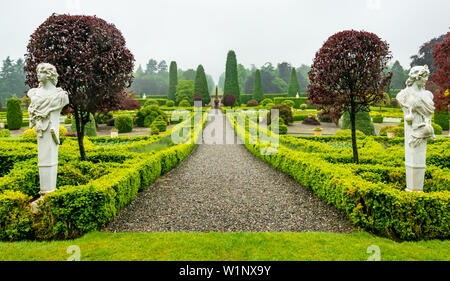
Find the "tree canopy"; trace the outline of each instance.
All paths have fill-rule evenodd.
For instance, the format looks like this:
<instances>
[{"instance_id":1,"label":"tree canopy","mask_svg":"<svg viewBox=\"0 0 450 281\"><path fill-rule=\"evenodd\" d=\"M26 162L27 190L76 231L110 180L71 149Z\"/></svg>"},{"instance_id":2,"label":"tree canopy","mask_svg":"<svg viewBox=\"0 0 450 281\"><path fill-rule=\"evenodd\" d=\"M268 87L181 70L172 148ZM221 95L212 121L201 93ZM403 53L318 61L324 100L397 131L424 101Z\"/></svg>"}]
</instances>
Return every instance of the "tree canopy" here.
<instances>
[{"instance_id":1,"label":"tree canopy","mask_svg":"<svg viewBox=\"0 0 450 281\"><path fill-rule=\"evenodd\" d=\"M441 36L434 38L429 41L422 44L419 50L418 54L411 56L412 61L410 65L412 67L417 66L428 65L430 72L431 75L435 72L436 68L434 64L433 55L434 48L436 44L442 43L445 39L446 38L446 34L441 35Z\"/></svg>"},{"instance_id":2,"label":"tree canopy","mask_svg":"<svg viewBox=\"0 0 450 281\"><path fill-rule=\"evenodd\" d=\"M448 112L450 103L450 93L449 95L450 82L450 31L446 36L445 40L441 43L437 44L434 51L433 58L435 64L436 70L430 78L431 82L437 86L434 94L435 96L436 110L437 112L444 111Z\"/></svg>"},{"instance_id":3,"label":"tree canopy","mask_svg":"<svg viewBox=\"0 0 450 281\"><path fill-rule=\"evenodd\" d=\"M25 96L25 92L29 89L28 88L25 83L26 78L25 73L23 69L25 64L23 59L18 58L15 62L8 57L3 61L2 67L0 70L0 102L5 105L8 98L21 98Z\"/></svg>"},{"instance_id":4,"label":"tree canopy","mask_svg":"<svg viewBox=\"0 0 450 281\"><path fill-rule=\"evenodd\" d=\"M309 76L310 82L308 89L308 100L319 108L336 115L340 115L344 112L349 112L352 128L352 142L354 163L359 163L356 142L355 117L357 112L367 110L368 106L382 99L384 90L390 83L392 73L386 73L387 62L392 58L387 43L381 40L377 35L368 32L351 30L337 33L330 37L316 54Z\"/></svg>"},{"instance_id":5,"label":"tree canopy","mask_svg":"<svg viewBox=\"0 0 450 281\"><path fill-rule=\"evenodd\" d=\"M27 75L26 83L32 88L37 87L39 82L36 73L36 68L39 63L46 62L55 66L59 74L59 86L69 92L70 107L75 118L81 159L86 160L83 142L84 130L86 123L90 122L90 114L112 110L117 108L125 97L125 91L130 85L133 79L134 58L131 52L127 49L124 38L119 30L114 25L94 16L78 16L53 14L45 22L41 24L31 36L27 49L25 71Z\"/></svg>"}]
</instances>

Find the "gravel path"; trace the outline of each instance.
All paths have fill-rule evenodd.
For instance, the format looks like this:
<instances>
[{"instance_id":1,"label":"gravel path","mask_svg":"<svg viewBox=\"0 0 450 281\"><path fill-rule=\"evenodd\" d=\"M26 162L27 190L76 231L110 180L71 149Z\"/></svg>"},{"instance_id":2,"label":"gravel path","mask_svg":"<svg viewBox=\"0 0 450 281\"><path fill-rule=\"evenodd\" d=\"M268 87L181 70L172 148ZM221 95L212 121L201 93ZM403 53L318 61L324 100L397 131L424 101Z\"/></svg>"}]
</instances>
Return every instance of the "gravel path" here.
<instances>
[{"instance_id":1,"label":"gravel path","mask_svg":"<svg viewBox=\"0 0 450 281\"><path fill-rule=\"evenodd\" d=\"M196 232L305 232L310 231L347 233L355 230L350 221L333 207L326 204L313 193L304 188L290 177L276 170L253 155L241 144L199 144L189 157L182 162L179 166L160 178L146 190L138 194L135 200L118 215L104 230L112 232L165 232L169 231ZM204 132L209 132L214 129L220 133L221 123L225 126L228 136L235 136L232 128L224 121L223 114L212 110ZM205 138L205 143L211 143L213 137Z\"/></svg>"}]
</instances>

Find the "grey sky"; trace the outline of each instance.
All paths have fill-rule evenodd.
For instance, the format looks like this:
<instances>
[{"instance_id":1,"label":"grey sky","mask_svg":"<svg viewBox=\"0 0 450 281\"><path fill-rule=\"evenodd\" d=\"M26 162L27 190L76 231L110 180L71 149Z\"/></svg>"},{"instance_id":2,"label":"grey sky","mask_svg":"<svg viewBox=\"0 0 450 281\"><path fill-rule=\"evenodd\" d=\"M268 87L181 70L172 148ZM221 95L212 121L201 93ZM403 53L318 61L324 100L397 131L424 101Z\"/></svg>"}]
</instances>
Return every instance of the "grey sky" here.
<instances>
[{"instance_id":1,"label":"grey sky","mask_svg":"<svg viewBox=\"0 0 450 281\"><path fill-rule=\"evenodd\" d=\"M212 75L217 83L219 75L224 71L227 51L231 49L235 50L238 62L248 67L253 64L259 67L268 61L275 63L286 61L296 66L303 64L310 65L316 52L327 38L337 32L349 29L372 31L389 43L394 59L398 59L404 67L409 67L411 55L416 54L421 44L448 31L450 26L448 14L450 10L450 1L446 0L335 0L312 0L308 1L292 0L157 0L149 1L127 0L0 0L0 61L9 56L14 59L24 56L30 35L52 12L61 13L95 15L115 24L122 32L127 41L127 45L136 58L136 68L140 63L144 67L149 58L153 58L159 61L165 59L168 63L174 59L182 69L195 68L202 63L206 72Z\"/></svg>"}]
</instances>

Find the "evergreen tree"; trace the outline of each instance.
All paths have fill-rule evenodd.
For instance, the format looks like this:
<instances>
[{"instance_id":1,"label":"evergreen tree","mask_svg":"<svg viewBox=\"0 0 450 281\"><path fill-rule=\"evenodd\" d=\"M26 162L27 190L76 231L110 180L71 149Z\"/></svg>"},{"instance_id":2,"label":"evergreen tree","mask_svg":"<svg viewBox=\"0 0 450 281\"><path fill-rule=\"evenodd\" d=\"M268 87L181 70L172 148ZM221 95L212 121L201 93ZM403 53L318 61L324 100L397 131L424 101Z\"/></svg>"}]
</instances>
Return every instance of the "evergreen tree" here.
<instances>
[{"instance_id":1,"label":"evergreen tree","mask_svg":"<svg viewBox=\"0 0 450 281\"><path fill-rule=\"evenodd\" d=\"M18 99L12 98L7 100L7 121L8 129L11 130L17 130L21 128L23 120L23 114L21 109L20 102Z\"/></svg>"},{"instance_id":2,"label":"evergreen tree","mask_svg":"<svg viewBox=\"0 0 450 281\"><path fill-rule=\"evenodd\" d=\"M159 62L158 67L157 65L158 71L158 73L167 73L167 64L165 60L161 60L163 61Z\"/></svg>"},{"instance_id":3,"label":"evergreen tree","mask_svg":"<svg viewBox=\"0 0 450 281\"><path fill-rule=\"evenodd\" d=\"M141 65L139 65L139 66L135 73L134 77L137 78L142 77L140 76L144 75L144 72Z\"/></svg>"},{"instance_id":4,"label":"evergreen tree","mask_svg":"<svg viewBox=\"0 0 450 281\"><path fill-rule=\"evenodd\" d=\"M199 65L196 72L194 88L194 93L197 94L201 94L203 103L205 105L209 104L211 99L209 93L207 81L203 66Z\"/></svg>"},{"instance_id":5,"label":"evergreen tree","mask_svg":"<svg viewBox=\"0 0 450 281\"><path fill-rule=\"evenodd\" d=\"M176 85L177 87L178 81L178 76L177 65L175 61L172 61L170 64L169 75L169 84L168 95L168 99L171 100L175 101Z\"/></svg>"},{"instance_id":6,"label":"evergreen tree","mask_svg":"<svg viewBox=\"0 0 450 281\"><path fill-rule=\"evenodd\" d=\"M297 78L296 69L294 68L292 68L289 82L288 91L288 96L291 97L295 97L297 93L300 89L299 83Z\"/></svg>"},{"instance_id":7,"label":"evergreen tree","mask_svg":"<svg viewBox=\"0 0 450 281\"><path fill-rule=\"evenodd\" d=\"M407 78L406 78L404 69L403 68L400 64L398 60L396 60L391 69L392 75L393 73L392 77L390 87L391 85L391 89L401 89L405 88L405 83Z\"/></svg>"},{"instance_id":8,"label":"evergreen tree","mask_svg":"<svg viewBox=\"0 0 450 281\"><path fill-rule=\"evenodd\" d=\"M147 64L145 73L148 74L155 74L157 72L158 68L158 62L155 60L154 59L150 59Z\"/></svg>"},{"instance_id":9,"label":"evergreen tree","mask_svg":"<svg viewBox=\"0 0 450 281\"><path fill-rule=\"evenodd\" d=\"M290 79L289 81L290 69L292 68L290 64L286 62L283 62L277 65L278 78L279 77L285 81L287 83L289 83Z\"/></svg>"},{"instance_id":10,"label":"evergreen tree","mask_svg":"<svg viewBox=\"0 0 450 281\"><path fill-rule=\"evenodd\" d=\"M228 53L227 57L226 66L225 76L224 87L224 94L233 94L238 102L240 101L240 94L238 78L237 66L237 62L235 53L232 49Z\"/></svg>"},{"instance_id":11,"label":"evergreen tree","mask_svg":"<svg viewBox=\"0 0 450 281\"><path fill-rule=\"evenodd\" d=\"M255 73L254 82L253 95L253 99L258 100L256 101L261 102L264 98L263 88L262 86L261 75L259 70L256 70Z\"/></svg>"}]
</instances>

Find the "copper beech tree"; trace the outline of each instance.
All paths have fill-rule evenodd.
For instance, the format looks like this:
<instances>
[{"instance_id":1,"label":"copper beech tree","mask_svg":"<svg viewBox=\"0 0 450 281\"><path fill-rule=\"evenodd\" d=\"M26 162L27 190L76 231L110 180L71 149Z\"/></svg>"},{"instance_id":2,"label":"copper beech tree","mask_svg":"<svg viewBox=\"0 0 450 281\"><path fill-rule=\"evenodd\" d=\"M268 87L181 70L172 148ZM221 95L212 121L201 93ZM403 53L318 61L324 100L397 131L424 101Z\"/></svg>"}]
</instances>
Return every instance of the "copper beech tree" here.
<instances>
[{"instance_id":1,"label":"copper beech tree","mask_svg":"<svg viewBox=\"0 0 450 281\"><path fill-rule=\"evenodd\" d=\"M356 113L360 111L367 111L369 106L383 99L383 92L390 83L392 74L386 71L386 66L391 57L388 44L380 39L377 35L368 32L351 30L340 32L331 36L316 54L309 76L310 82L308 89L309 102L328 113L333 117L340 116L348 110L350 116L352 136L353 159L355 163L359 163L356 139L355 123Z\"/></svg>"},{"instance_id":2,"label":"copper beech tree","mask_svg":"<svg viewBox=\"0 0 450 281\"><path fill-rule=\"evenodd\" d=\"M81 159L87 160L83 142L86 123L90 122L89 115L98 112L105 112L117 108L125 97L124 90L129 87L133 79L132 75L134 64L134 58L132 54L126 47L125 40L121 33L114 25L94 16L78 16L53 14L45 22L41 24L31 36L27 49L25 71L27 75L26 82L31 88L39 86L35 71L38 64L44 62L52 64L56 67L59 75L58 86L69 92L69 108L75 119Z\"/></svg>"},{"instance_id":3,"label":"copper beech tree","mask_svg":"<svg viewBox=\"0 0 450 281\"><path fill-rule=\"evenodd\" d=\"M435 92L435 96L436 112L445 111L449 110L450 102L450 95L448 91L450 87L450 32L447 32L445 40L441 43L437 44L434 49L433 57L434 63L436 70L432 75L430 79L432 83L434 83L436 87Z\"/></svg>"}]
</instances>

